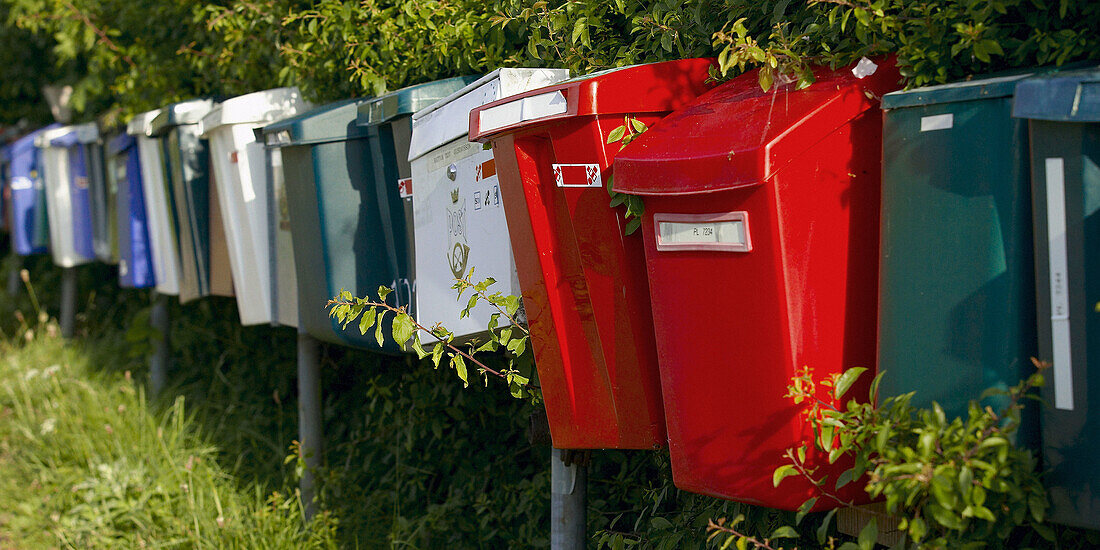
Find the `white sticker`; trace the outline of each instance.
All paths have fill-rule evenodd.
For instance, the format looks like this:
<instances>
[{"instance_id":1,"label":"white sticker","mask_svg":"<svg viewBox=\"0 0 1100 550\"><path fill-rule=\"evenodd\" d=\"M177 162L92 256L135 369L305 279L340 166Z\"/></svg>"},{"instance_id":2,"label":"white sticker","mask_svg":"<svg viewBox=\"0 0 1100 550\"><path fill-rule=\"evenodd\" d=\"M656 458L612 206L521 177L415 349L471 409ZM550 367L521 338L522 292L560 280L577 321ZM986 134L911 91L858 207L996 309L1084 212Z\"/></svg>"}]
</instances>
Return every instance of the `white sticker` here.
<instances>
[{"instance_id":1,"label":"white sticker","mask_svg":"<svg viewBox=\"0 0 1100 550\"><path fill-rule=\"evenodd\" d=\"M857 78L860 79L873 75L877 71L878 65L866 57L862 57L852 70L853 75Z\"/></svg>"},{"instance_id":2,"label":"white sticker","mask_svg":"<svg viewBox=\"0 0 1100 550\"><path fill-rule=\"evenodd\" d=\"M1072 349L1070 335L1070 321L1068 275L1067 230L1065 192L1064 158L1046 158L1045 162L1048 242L1050 289L1052 352L1055 404L1056 409L1073 410Z\"/></svg>"},{"instance_id":3,"label":"white sticker","mask_svg":"<svg viewBox=\"0 0 1100 550\"><path fill-rule=\"evenodd\" d=\"M557 187L602 187L602 180L600 166L597 164L551 164Z\"/></svg>"},{"instance_id":4,"label":"white sticker","mask_svg":"<svg viewBox=\"0 0 1100 550\"><path fill-rule=\"evenodd\" d=\"M657 250L712 250L738 252L751 252L751 245L748 229L747 212L733 212L728 213L690 215L692 214L654 214L654 221L656 229Z\"/></svg>"},{"instance_id":5,"label":"white sticker","mask_svg":"<svg viewBox=\"0 0 1100 550\"><path fill-rule=\"evenodd\" d=\"M946 114L927 116L921 118L921 132L949 129L953 127L953 113L948 113Z\"/></svg>"},{"instance_id":6,"label":"white sticker","mask_svg":"<svg viewBox=\"0 0 1100 550\"><path fill-rule=\"evenodd\" d=\"M29 178L20 176L13 178L10 185L12 190L20 190L33 189L34 185L33 181Z\"/></svg>"}]
</instances>

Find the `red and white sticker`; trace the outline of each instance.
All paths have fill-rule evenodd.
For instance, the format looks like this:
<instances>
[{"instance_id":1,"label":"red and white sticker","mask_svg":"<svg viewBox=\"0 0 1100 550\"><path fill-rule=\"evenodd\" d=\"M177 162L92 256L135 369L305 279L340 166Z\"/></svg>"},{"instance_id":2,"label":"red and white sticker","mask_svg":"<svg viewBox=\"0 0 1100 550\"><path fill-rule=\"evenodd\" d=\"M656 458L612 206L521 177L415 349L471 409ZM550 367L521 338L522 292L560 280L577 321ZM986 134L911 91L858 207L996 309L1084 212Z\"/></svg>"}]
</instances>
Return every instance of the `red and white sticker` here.
<instances>
[{"instance_id":1,"label":"red and white sticker","mask_svg":"<svg viewBox=\"0 0 1100 550\"><path fill-rule=\"evenodd\" d=\"M477 166L475 173L475 181L480 181L495 176L497 172L496 173L495 159L489 159Z\"/></svg>"},{"instance_id":2,"label":"red and white sticker","mask_svg":"<svg viewBox=\"0 0 1100 550\"><path fill-rule=\"evenodd\" d=\"M597 164L552 164L554 176L558 187L602 187L602 182L600 166Z\"/></svg>"},{"instance_id":3,"label":"red and white sticker","mask_svg":"<svg viewBox=\"0 0 1100 550\"><path fill-rule=\"evenodd\" d=\"M398 187L399 193L400 198L408 198L412 196L412 177L408 178L404 178L398 179L397 183Z\"/></svg>"},{"instance_id":4,"label":"red and white sticker","mask_svg":"<svg viewBox=\"0 0 1100 550\"><path fill-rule=\"evenodd\" d=\"M235 150L230 153L229 158L230 156L230 162L235 164L238 163L238 152Z\"/></svg>"}]
</instances>

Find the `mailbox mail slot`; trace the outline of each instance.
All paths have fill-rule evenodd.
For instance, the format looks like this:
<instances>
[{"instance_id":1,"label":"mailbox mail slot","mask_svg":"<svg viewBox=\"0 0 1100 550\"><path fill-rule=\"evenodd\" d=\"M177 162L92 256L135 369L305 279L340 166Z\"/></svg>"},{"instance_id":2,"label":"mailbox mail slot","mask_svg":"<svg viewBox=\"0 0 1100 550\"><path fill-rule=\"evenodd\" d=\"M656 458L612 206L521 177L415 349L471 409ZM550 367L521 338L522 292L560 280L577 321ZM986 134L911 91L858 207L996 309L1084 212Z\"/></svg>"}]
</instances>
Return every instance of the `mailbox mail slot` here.
<instances>
[{"instance_id":1,"label":"mailbox mail slot","mask_svg":"<svg viewBox=\"0 0 1100 550\"><path fill-rule=\"evenodd\" d=\"M787 83L763 93L755 72L736 77L675 112L635 140L615 158L615 190L644 196L646 211L642 223L674 482L680 488L729 499L793 511L818 490L800 477L786 480L778 489L772 486L772 473L784 460L786 450L814 440L812 430L804 423L799 407L784 395L798 369L809 366L819 378L854 367L874 367L879 194L881 147L881 112L876 98L896 87L899 77L891 62L882 62L875 73L860 80L848 70L816 69L817 82L802 91ZM833 479L848 465L828 463L826 453L808 452L807 464ZM851 483L838 491L845 499L867 499L860 483ZM849 396L866 396L869 376ZM703 243L696 236L714 228ZM819 499L816 508L828 507L827 499ZM661 230L661 223L683 223Z\"/></svg>"}]
</instances>

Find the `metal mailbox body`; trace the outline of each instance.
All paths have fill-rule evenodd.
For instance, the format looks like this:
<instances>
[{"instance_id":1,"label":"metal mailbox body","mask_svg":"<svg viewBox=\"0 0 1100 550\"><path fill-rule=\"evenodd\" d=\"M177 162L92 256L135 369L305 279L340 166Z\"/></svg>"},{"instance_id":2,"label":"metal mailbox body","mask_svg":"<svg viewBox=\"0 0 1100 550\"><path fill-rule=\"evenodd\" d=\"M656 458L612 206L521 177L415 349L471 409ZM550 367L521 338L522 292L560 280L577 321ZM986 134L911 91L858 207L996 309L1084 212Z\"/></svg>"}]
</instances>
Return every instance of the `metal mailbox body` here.
<instances>
[{"instance_id":1,"label":"metal mailbox body","mask_svg":"<svg viewBox=\"0 0 1100 550\"><path fill-rule=\"evenodd\" d=\"M376 255L385 259L381 266L376 259L369 262L375 265L370 269L377 274L377 284L364 289L372 295L380 284L394 289L394 300L399 305L407 307L410 314L415 315L415 291L414 234L411 165L408 160L412 131L412 115L477 80L477 75L442 80L411 86L365 101L358 106L357 124L365 128L370 152L371 168L368 179L373 188L362 199L371 201L372 214L377 216L384 240L358 247L377 247Z\"/></svg>"},{"instance_id":2,"label":"metal mailbox body","mask_svg":"<svg viewBox=\"0 0 1100 550\"><path fill-rule=\"evenodd\" d=\"M171 207L176 224L176 248L179 253L179 299L182 304L213 294L211 283L215 271L222 270L228 276L229 267L225 262L215 266L211 252L216 237L224 241L225 236L211 234L211 216L220 216L219 212L210 210L211 190L209 173L210 159L207 142L199 137L198 122L216 105L211 99L196 99L164 106L149 124L149 135L160 140L163 150L164 170Z\"/></svg>"},{"instance_id":3,"label":"metal mailbox body","mask_svg":"<svg viewBox=\"0 0 1100 550\"><path fill-rule=\"evenodd\" d=\"M11 144L0 147L0 231L11 234L11 224L10 181L11 181L10 170L11 157L10 154Z\"/></svg>"},{"instance_id":4,"label":"metal mailbox body","mask_svg":"<svg viewBox=\"0 0 1100 550\"><path fill-rule=\"evenodd\" d=\"M265 147L256 137L255 130L273 121L291 116L309 107L296 88L279 88L244 95L226 100L209 112L200 122L200 132L210 143L210 151L223 224L228 242L230 262L241 323L247 325L270 323L274 321L270 290L272 282L270 273L268 204Z\"/></svg>"},{"instance_id":5,"label":"metal mailbox body","mask_svg":"<svg viewBox=\"0 0 1100 550\"><path fill-rule=\"evenodd\" d=\"M642 235L626 235L623 216L608 206L606 187L620 143L607 143L608 134L630 117L650 126L707 90L711 59L689 59L610 70L527 92L474 108L470 114L471 140L491 141L537 367L555 448L615 448L644 449L665 445L666 437Z\"/></svg>"},{"instance_id":6,"label":"metal mailbox body","mask_svg":"<svg viewBox=\"0 0 1100 550\"><path fill-rule=\"evenodd\" d=\"M269 234L269 266L271 278L271 297L273 322L280 325L297 327L299 325L297 285L289 211L289 206L286 191L281 146L273 144L265 148L268 206Z\"/></svg>"},{"instance_id":7,"label":"metal mailbox body","mask_svg":"<svg viewBox=\"0 0 1100 550\"><path fill-rule=\"evenodd\" d=\"M155 287L157 292L164 295L178 295L180 288L180 268L176 234L177 228L165 174L164 149L159 140L150 136L152 120L160 113L160 109L136 115L130 122L127 128L127 133L134 136L137 140L146 217L151 245L154 270Z\"/></svg>"},{"instance_id":8,"label":"metal mailbox body","mask_svg":"<svg viewBox=\"0 0 1100 550\"><path fill-rule=\"evenodd\" d=\"M36 138L43 133L62 126L56 123L30 133L13 142L10 148L10 160L9 173L10 177L11 241L15 253L22 256L47 253L49 249L49 235L45 185L42 172L42 153L35 145Z\"/></svg>"},{"instance_id":9,"label":"metal mailbox body","mask_svg":"<svg viewBox=\"0 0 1100 550\"><path fill-rule=\"evenodd\" d=\"M1012 118L1013 91L1025 73L890 93L884 96L883 165L878 334L878 369L884 372L878 395L884 397L915 391L914 404L926 407L937 401L949 416L966 416L968 401L978 399L987 387L1010 388L1035 370L1029 359L1036 355L1035 300L1027 130L1025 121ZM1037 411L1030 409L1018 442L1037 445ZM1000 397L986 402L998 411L1008 403Z\"/></svg>"},{"instance_id":10,"label":"metal mailbox body","mask_svg":"<svg viewBox=\"0 0 1100 550\"><path fill-rule=\"evenodd\" d=\"M123 133L111 141L107 151L108 174L117 190L115 211L117 215L119 284L125 288L146 288L155 286L154 270L142 181L142 174L136 137Z\"/></svg>"},{"instance_id":11,"label":"metal mailbox body","mask_svg":"<svg viewBox=\"0 0 1100 550\"><path fill-rule=\"evenodd\" d=\"M1092 376L1090 360L1100 356L1100 267L1100 70L1090 69L1032 78L1018 83L1013 115L1029 122L1039 353L1038 358L1053 362L1042 392L1045 404L1041 413L1044 477L1052 504L1051 521L1093 529L1100 528L1100 441L1096 437L1100 414L1092 405L1100 402L1100 376Z\"/></svg>"},{"instance_id":12,"label":"metal mailbox body","mask_svg":"<svg viewBox=\"0 0 1100 550\"><path fill-rule=\"evenodd\" d=\"M413 115L409 156L413 189L414 257L416 278L413 302L417 321L425 327L440 323L461 339L483 334L494 308L482 302L463 319L460 314L466 303L458 301L453 285L456 278L464 277L473 267L478 281L491 277L499 282L489 290L508 295L521 295L492 151L468 140L470 110L476 107L506 97L559 82L568 77L568 71L552 69L498 69Z\"/></svg>"},{"instance_id":13,"label":"metal mailbox body","mask_svg":"<svg viewBox=\"0 0 1100 550\"><path fill-rule=\"evenodd\" d=\"M50 250L55 264L62 267L72 267L96 260L92 242L87 165L82 144L98 139L98 130L94 124L67 126L41 133L35 144L42 150L44 179L46 186L50 241Z\"/></svg>"},{"instance_id":14,"label":"metal mailbox body","mask_svg":"<svg viewBox=\"0 0 1100 550\"><path fill-rule=\"evenodd\" d=\"M113 168L106 161L106 143L109 139L101 134L95 141L83 144L83 148L88 170L88 186L92 239L93 249L98 260L104 263L117 264L119 260L117 216L116 210L118 189L110 172Z\"/></svg>"},{"instance_id":15,"label":"metal mailbox body","mask_svg":"<svg viewBox=\"0 0 1100 550\"><path fill-rule=\"evenodd\" d=\"M339 323L328 315L326 303L344 289L360 296L374 296L380 284L392 284L385 271L385 240L378 213L379 204L371 178L372 168L366 128L356 124L358 109L368 98L359 98L329 104L267 126L263 129L269 147L279 147L281 153L297 285L299 328L321 341L388 353L399 353L400 349L388 337L380 347L372 332L362 336L355 322L343 331Z\"/></svg>"},{"instance_id":16,"label":"metal mailbox body","mask_svg":"<svg viewBox=\"0 0 1100 550\"><path fill-rule=\"evenodd\" d=\"M801 478L787 480L777 490L771 476L788 449L813 440L799 406L784 396L795 372L808 365L819 378L857 366L874 367L881 138L881 111L875 98L896 88L899 77L892 64L884 61L873 75L857 80L849 70L818 70L816 84L796 92L792 83L762 93L755 70L725 83L662 120L616 156L614 189L646 197L642 225L674 481L680 489L792 511L818 492ZM832 479L847 467L810 450L806 463ZM859 483L852 483L838 491L845 499L867 499ZM866 396L870 375L850 395ZM830 506L822 498L816 509Z\"/></svg>"}]
</instances>

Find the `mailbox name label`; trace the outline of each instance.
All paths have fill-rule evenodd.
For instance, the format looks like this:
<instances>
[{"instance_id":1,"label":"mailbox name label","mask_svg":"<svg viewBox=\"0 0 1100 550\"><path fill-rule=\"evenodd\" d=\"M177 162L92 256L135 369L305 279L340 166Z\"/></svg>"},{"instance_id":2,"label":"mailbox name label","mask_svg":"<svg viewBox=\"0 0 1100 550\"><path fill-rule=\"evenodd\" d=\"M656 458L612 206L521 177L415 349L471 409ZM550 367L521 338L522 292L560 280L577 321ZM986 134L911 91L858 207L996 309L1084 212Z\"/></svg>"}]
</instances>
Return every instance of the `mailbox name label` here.
<instances>
[{"instance_id":1,"label":"mailbox name label","mask_svg":"<svg viewBox=\"0 0 1100 550\"><path fill-rule=\"evenodd\" d=\"M654 214L654 221L658 250L710 250L734 252L747 252L751 251L748 227L748 217L746 212L734 212L730 213L700 214Z\"/></svg>"}]
</instances>

